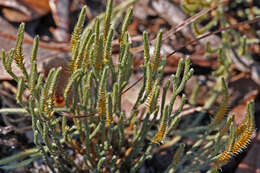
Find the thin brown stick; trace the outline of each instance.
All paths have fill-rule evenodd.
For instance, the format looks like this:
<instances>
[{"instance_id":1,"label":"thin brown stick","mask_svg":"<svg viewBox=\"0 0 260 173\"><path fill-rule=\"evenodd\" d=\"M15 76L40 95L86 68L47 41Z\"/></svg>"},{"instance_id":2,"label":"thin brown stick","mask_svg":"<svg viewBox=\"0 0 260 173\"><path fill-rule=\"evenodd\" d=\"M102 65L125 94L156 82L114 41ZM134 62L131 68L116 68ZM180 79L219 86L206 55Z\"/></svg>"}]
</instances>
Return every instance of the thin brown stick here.
<instances>
[{"instance_id":1,"label":"thin brown stick","mask_svg":"<svg viewBox=\"0 0 260 173\"><path fill-rule=\"evenodd\" d=\"M72 115L64 115L67 117L72 119L75 118L85 118L89 117L94 116L96 115L96 111L95 113L91 113L86 115L76 115L78 116Z\"/></svg>"},{"instance_id":2,"label":"thin brown stick","mask_svg":"<svg viewBox=\"0 0 260 173\"><path fill-rule=\"evenodd\" d=\"M207 9L205 9L199 12L185 20L184 22L180 24L175 27L171 28L170 30L163 34L163 36L162 40L165 40L170 36L177 33L178 32L188 25L196 20L203 15L206 14L211 11L215 9L216 9L217 5L215 5ZM142 44L141 46L135 47L130 49L131 54L132 53L136 53L141 52L144 48L144 47ZM150 42L153 44L155 41L155 39L151 40Z\"/></svg>"},{"instance_id":3,"label":"thin brown stick","mask_svg":"<svg viewBox=\"0 0 260 173\"><path fill-rule=\"evenodd\" d=\"M125 93L133 87L138 83L145 77L143 76L141 77L135 82L121 93L122 96L124 93Z\"/></svg>"},{"instance_id":4,"label":"thin brown stick","mask_svg":"<svg viewBox=\"0 0 260 173\"><path fill-rule=\"evenodd\" d=\"M70 47L69 43L64 43L66 42L60 43L62 42L57 42L51 41L53 42L48 42L40 41L39 44L40 47L52 50L54 50L68 52L70 51ZM3 37L10 40L16 40L17 38L17 36L12 34L7 33L2 31L0 31L0 37ZM33 38L27 35L24 39L24 43L31 44L33 43Z\"/></svg>"}]
</instances>

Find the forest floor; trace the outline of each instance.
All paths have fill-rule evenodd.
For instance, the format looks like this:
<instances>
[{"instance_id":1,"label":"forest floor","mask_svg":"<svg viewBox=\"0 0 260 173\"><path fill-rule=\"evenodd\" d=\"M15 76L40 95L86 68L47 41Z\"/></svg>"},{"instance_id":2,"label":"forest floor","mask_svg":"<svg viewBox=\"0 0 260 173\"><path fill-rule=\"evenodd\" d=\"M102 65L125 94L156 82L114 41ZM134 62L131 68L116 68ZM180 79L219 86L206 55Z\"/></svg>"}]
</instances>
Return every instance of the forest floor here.
<instances>
[{"instance_id":1,"label":"forest floor","mask_svg":"<svg viewBox=\"0 0 260 173\"><path fill-rule=\"evenodd\" d=\"M59 0L55 1L54 6L50 6L49 0L41 0L41 2L33 0L12 0L14 5L10 6L9 0L0 0L0 49L9 50L14 47L18 25L24 21L26 25L25 31L24 56L30 58L33 36L40 35L40 46L38 54L38 65L41 72L45 73L52 67L58 66L70 57L69 38L80 10L83 5L87 5L87 17L86 24L90 24L90 21L105 10L105 0L73 0L69 1ZM249 101L255 100L255 118L257 132L246 150L223 167L222 171L228 173L251 173L260 171L260 133L258 130L260 126L260 48L259 40L260 38L260 21L243 27L236 28L240 33L248 36L249 38L258 40L258 42L248 45L248 51L252 60L250 62L257 70L252 70L252 65L246 66L242 68L234 61L230 66L231 72L228 78L229 93L230 97L229 115L234 113L236 123L240 123L243 119L246 113L246 106ZM188 24L175 34L169 34L163 42L161 54L164 56L168 56L165 71L163 84L168 79L170 75L176 72L178 60L186 56L190 57L195 73L188 83L185 89L185 94L190 97L194 87L198 83L202 84L194 104L187 103L185 107L193 113L204 105L211 89L214 85L214 78L212 74L218 67L219 63L216 54L210 57L206 57L205 41L203 39L192 44L186 45L190 40L197 38ZM142 38L142 32L146 30L149 34L149 40L153 40L160 29L164 33L185 22L189 15L183 11L180 7L181 0L140 0L135 4L133 19L129 27L129 32L133 43L134 65L134 74L131 81L135 81L142 75L141 66L143 59L141 52ZM2 114L0 117L0 159L26 149L33 147L33 135L31 127L31 116L7 115ZM17 85L3 68L3 66L0 62L0 108L15 107L20 107L16 102L15 96L17 89ZM239 12L257 8L259 13L254 15L259 17L260 5L259 0L250 0L245 2L240 1L235 3L227 2L230 11L225 15L226 19L231 25L249 19L238 16ZM153 159L147 162L140 172L158 172L165 169L170 157L169 155L170 151L162 148L159 152L154 155ZM0 168L0 172L13 172L17 173L28 172L45 172L45 165L41 162L35 162L29 166L11 171L5 171ZM137 85L125 93L122 106L125 111L130 110L135 100L133 102L133 95L136 95L140 86ZM218 33L215 40L210 40L215 44L221 44L221 35ZM220 100L217 99L217 103L212 106L212 110L215 110ZM209 31L216 31L221 26L217 25ZM28 99L29 95L23 94L24 100ZM116 50L118 43L115 41L113 46ZM117 50L113 53L115 60L117 57ZM174 50L179 50L174 54L168 57ZM19 73L19 69L14 69L15 73ZM117 0L117 5L124 0ZM30 65L25 62L28 69L30 69ZM114 26L119 29L119 24Z\"/></svg>"}]
</instances>

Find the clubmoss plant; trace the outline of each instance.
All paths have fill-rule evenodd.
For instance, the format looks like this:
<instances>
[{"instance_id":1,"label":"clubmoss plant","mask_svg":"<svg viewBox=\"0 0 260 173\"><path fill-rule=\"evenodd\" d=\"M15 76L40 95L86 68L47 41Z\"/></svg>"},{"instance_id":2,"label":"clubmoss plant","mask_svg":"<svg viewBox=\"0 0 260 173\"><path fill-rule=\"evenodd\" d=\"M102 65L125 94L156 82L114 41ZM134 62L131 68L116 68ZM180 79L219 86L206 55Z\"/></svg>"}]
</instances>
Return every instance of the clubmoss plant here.
<instances>
[{"instance_id":1,"label":"clubmoss plant","mask_svg":"<svg viewBox=\"0 0 260 173\"><path fill-rule=\"evenodd\" d=\"M127 30L133 11L129 9L123 22L119 37L120 52L116 63L112 56L112 43L114 31L110 24L113 0L109 0L103 23L104 31L100 29L100 19L96 18L93 28L83 29L86 10L84 6L81 12L71 38L71 58L69 66L70 77L63 91L63 97L65 101L64 107L55 108L56 91L62 67L50 70L46 78L41 74L37 74L37 53L39 38L35 37L30 62L32 66L30 73L24 66L22 50L22 44L24 28L24 24L20 25L16 47L8 52L2 51L2 61L6 70L18 84L17 101L23 108L19 109L1 109L0 113L12 113L30 114L32 118L32 127L34 134L34 140L35 148L27 150L15 155L0 160L1 169L12 169L26 165L40 158L44 160L52 172L137 172L144 162L152 157L153 149L164 142L175 149L171 163L165 171L170 172L194 172L213 164L211 171L216 170L233 156L239 153L249 142L254 132L253 103L249 104L247 117L239 127L235 128L233 124L234 117L226 118L228 99L228 92L226 82L222 76L221 81L221 91L223 95L223 102L209 124L203 126L199 124L199 116L193 121L198 123L191 123L186 126L180 125L191 118L179 116L186 100L185 94L181 95L181 103L177 111L173 113L173 106L177 97L182 94L185 84L193 74L189 57L179 60L176 74L171 76L161 90L160 83L167 58L160 57L160 50L162 42L162 32L158 33L153 56L149 56L149 47L148 34L144 32L144 63L142 67L144 78L135 103L131 111L126 113L122 109L121 103L133 72L133 55L129 52L131 45L130 36ZM22 76L14 74L11 67L13 60L22 71ZM169 103L166 103L166 93L172 85L172 95ZM26 90L30 92L29 102L24 101L21 96ZM185 139L191 139L192 145L184 145ZM19 161L19 164L12 164L13 161ZM159 95L162 89L162 96Z\"/></svg>"}]
</instances>

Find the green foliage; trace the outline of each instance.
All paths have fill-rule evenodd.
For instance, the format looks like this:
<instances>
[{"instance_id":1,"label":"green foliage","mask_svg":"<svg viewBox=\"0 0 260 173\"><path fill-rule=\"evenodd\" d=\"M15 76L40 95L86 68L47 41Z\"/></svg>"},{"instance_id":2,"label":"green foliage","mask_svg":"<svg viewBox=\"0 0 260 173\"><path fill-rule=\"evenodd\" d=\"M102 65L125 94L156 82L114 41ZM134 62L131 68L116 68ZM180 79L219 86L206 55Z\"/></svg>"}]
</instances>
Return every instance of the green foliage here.
<instances>
[{"instance_id":1,"label":"green foliage","mask_svg":"<svg viewBox=\"0 0 260 173\"><path fill-rule=\"evenodd\" d=\"M133 56L130 52L131 45L127 29L130 22L133 10L128 11L123 23L119 38L120 42L120 51L117 63L112 61L112 42L115 31L111 26L112 7L113 1L109 0L105 15L104 28L102 33L99 17L95 21L94 26L83 31L84 20L86 8L82 9L78 22L73 32L71 41L72 55L69 68L71 75L63 91L65 103L63 108L55 108L55 94L61 71L61 67L50 70L45 80L42 74L37 74L37 53L39 38L35 37L31 59L32 69L28 75L24 67L21 45L23 40L24 24L20 25L16 48L10 51L6 59L6 53L2 50L2 58L5 69L18 83L17 102L22 105L24 109L1 109L0 113L29 113L32 118L32 127L34 134L34 141L36 148L0 160L1 169L9 169L24 166L41 157L53 172L124 172L128 171L135 172L141 167L145 160L151 158L152 150L164 142L176 150L171 163L165 172L194 172L213 164L212 170L216 170L228 161L225 151L229 154L229 158L238 153L248 144L254 131L252 103L249 103L247 125L242 125L235 129L233 125L234 118L225 118L228 101L228 89L225 82L226 70L230 63L223 56L224 47L218 49L220 62L224 69L217 71L215 75L219 77L219 93L223 92L223 102L209 124L198 127L199 121L204 114L195 118L180 116L186 99L184 93L177 111L173 114L173 106L178 96L182 94L186 83L193 74L189 57L179 60L176 74L171 76L161 90L160 83L167 58L161 58L160 51L162 40L162 32L158 32L154 53L150 59L149 51L148 34L144 32L144 64L142 68L144 73L144 79L136 101L131 111L126 114L122 109L121 103L124 92L129 83L133 70ZM14 58L17 66L23 71L23 76L17 77L12 71L11 65ZM25 103L21 97L26 88L31 92L29 103ZM172 85L172 93L170 102L166 104L166 95ZM189 147L182 143L188 138L193 141L193 145ZM74 161L76 156L82 156L82 160ZM9 164L15 161L22 161L17 164Z\"/></svg>"}]
</instances>

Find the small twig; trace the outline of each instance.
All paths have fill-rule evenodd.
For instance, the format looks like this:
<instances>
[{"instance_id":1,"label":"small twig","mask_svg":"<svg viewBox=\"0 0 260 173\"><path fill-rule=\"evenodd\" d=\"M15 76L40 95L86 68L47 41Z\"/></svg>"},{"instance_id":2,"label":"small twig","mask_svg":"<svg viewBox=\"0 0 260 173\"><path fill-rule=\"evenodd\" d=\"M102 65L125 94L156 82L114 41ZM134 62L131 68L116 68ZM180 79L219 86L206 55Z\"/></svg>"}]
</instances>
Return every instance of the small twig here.
<instances>
[{"instance_id":1,"label":"small twig","mask_svg":"<svg viewBox=\"0 0 260 173\"><path fill-rule=\"evenodd\" d=\"M68 52L70 51L70 47L69 43L64 43L52 41L53 42L48 42L40 41L39 46L40 47L52 50L54 50ZM17 38L17 36L12 34L7 33L2 31L0 31L0 37L3 37L10 40L16 40ZM33 38L28 36L27 37L26 39L25 37L23 42L28 44L33 44Z\"/></svg>"},{"instance_id":2,"label":"small twig","mask_svg":"<svg viewBox=\"0 0 260 173\"><path fill-rule=\"evenodd\" d=\"M163 34L163 38L162 39L163 41L167 39L170 36L177 33L178 32L188 25L196 20L203 15L206 14L211 11L215 9L216 9L217 5L212 6L211 8L205 9L192 16L187 19L182 23L178 25L177 26L172 28ZM144 48L144 47L142 44L141 46L135 47L130 49L130 50L132 53L136 53L141 52ZM152 44L154 43L156 38L155 38L149 42L153 43Z\"/></svg>"},{"instance_id":3,"label":"small twig","mask_svg":"<svg viewBox=\"0 0 260 173\"><path fill-rule=\"evenodd\" d=\"M95 112L93 113L92 113L85 115L75 115L77 116L73 115L64 115L67 117L72 119L77 118L77 119L82 118L84 118L94 116L98 113Z\"/></svg>"},{"instance_id":4,"label":"small twig","mask_svg":"<svg viewBox=\"0 0 260 173\"><path fill-rule=\"evenodd\" d=\"M138 83L145 77L143 76L141 77L135 82L121 93L122 96L124 94L133 87Z\"/></svg>"}]
</instances>

